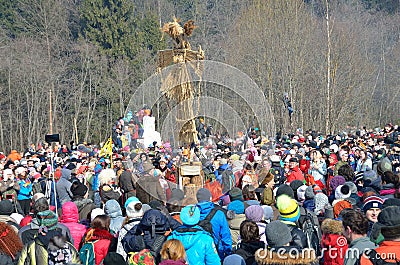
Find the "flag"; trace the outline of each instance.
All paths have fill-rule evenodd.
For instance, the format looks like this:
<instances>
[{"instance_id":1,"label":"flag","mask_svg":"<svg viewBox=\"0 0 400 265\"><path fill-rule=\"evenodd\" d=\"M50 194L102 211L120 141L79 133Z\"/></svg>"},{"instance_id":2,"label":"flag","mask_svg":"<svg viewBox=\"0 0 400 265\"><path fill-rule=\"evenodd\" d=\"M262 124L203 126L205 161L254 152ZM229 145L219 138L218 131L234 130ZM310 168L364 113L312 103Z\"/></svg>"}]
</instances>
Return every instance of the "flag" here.
<instances>
[{"instance_id":1,"label":"flag","mask_svg":"<svg viewBox=\"0 0 400 265\"><path fill-rule=\"evenodd\" d=\"M109 138L103 146L100 151L99 154L100 158L102 156L107 156L112 157L112 137L110 136Z\"/></svg>"}]
</instances>

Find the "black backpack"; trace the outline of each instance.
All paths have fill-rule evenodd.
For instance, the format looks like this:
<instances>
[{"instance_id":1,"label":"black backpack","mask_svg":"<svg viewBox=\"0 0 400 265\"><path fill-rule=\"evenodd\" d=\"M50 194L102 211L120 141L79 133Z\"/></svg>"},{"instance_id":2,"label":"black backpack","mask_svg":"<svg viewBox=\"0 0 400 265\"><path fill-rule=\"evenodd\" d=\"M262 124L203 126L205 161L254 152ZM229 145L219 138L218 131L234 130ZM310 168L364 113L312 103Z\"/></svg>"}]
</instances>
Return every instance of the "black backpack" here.
<instances>
[{"instance_id":1,"label":"black backpack","mask_svg":"<svg viewBox=\"0 0 400 265\"><path fill-rule=\"evenodd\" d=\"M395 264L400 265L400 260L395 259L397 260L394 262L389 262L384 259L377 253L375 249L371 249L364 252L365 254L369 259L373 265L393 265Z\"/></svg>"},{"instance_id":2,"label":"black backpack","mask_svg":"<svg viewBox=\"0 0 400 265\"><path fill-rule=\"evenodd\" d=\"M202 228L212 236L213 236L213 230L211 222L212 219L218 210L217 207L214 207L206 217L197 224Z\"/></svg>"},{"instance_id":3,"label":"black backpack","mask_svg":"<svg viewBox=\"0 0 400 265\"><path fill-rule=\"evenodd\" d=\"M310 248L314 249L317 255L321 255L321 248L320 244L322 237L322 235L320 227L318 220L318 218L314 213L307 209L305 209L305 213L299 218L299 222L301 230L302 230L306 237L307 241L307 247Z\"/></svg>"}]
</instances>

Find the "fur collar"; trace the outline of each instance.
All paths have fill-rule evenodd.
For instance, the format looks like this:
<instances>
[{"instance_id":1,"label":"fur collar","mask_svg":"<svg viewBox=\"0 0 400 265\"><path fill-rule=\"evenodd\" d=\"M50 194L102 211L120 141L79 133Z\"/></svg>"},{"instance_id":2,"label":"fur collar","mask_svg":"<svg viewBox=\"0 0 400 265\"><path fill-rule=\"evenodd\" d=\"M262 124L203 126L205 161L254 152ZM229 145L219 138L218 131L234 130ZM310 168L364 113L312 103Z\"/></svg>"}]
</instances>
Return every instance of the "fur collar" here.
<instances>
[{"instance_id":1,"label":"fur collar","mask_svg":"<svg viewBox=\"0 0 400 265\"><path fill-rule=\"evenodd\" d=\"M321 230L323 234L333 234L342 235L343 230L342 223L341 221L327 218L327 219L324 220L321 225Z\"/></svg>"},{"instance_id":2,"label":"fur collar","mask_svg":"<svg viewBox=\"0 0 400 265\"><path fill-rule=\"evenodd\" d=\"M303 265L318 264L317 258L314 249L298 249L290 247L282 247L283 251L279 248L279 253L277 252L265 249L260 249L256 251L255 256L256 261L258 265ZM299 256L296 257L297 252Z\"/></svg>"},{"instance_id":3,"label":"fur collar","mask_svg":"<svg viewBox=\"0 0 400 265\"><path fill-rule=\"evenodd\" d=\"M108 240L112 240L113 236L109 231L101 229L89 229L87 233L86 241L92 241L104 239Z\"/></svg>"}]
</instances>

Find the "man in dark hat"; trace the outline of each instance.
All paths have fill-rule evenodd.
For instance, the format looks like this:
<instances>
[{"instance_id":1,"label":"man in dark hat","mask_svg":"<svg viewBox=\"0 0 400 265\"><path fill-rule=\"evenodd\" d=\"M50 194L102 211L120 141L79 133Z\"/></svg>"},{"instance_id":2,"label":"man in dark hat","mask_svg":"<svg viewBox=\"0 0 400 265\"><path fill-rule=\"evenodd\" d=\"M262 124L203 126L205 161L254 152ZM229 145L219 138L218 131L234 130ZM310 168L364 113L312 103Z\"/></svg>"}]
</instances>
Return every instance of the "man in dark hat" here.
<instances>
[{"instance_id":1,"label":"man in dark hat","mask_svg":"<svg viewBox=\"0 0 400 265\"><path fill-rule=\"evenodd\" d=\"M391 262L395 264L400 262L400 206L389 206L382 210L378 217L378 221L375 225L379 226L384 239L380 246L374 250L370 250L365 252L361 258L360 263L361 265L378 264L384 264L387 262ZM385 262L382 262L383 259Z\"/></svg>"}]
</instances>

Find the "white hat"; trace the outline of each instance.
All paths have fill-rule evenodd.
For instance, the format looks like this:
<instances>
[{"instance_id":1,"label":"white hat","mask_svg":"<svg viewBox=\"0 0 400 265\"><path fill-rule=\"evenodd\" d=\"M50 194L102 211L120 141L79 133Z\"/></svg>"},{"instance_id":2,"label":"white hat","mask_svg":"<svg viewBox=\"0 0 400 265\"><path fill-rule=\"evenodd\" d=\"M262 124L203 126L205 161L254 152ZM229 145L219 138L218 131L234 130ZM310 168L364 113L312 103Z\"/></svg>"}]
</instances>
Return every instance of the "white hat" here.
<instances>
[{"instance_id":1,"label":"white hat","mask_svg":"<svg viewBox=\"0 0 400 265\"><path fill-rule=\"evenodd\" d=\"M21 220L24 218L21 214L17 213L13 213L9 216L13 219L14 219L17 224L20 224Z\"/></svg>"},{"instance_id":2,"label":"white hat","mask_svg":"<svg viewBox=\"0 0 400 265\"><path fill-rule=\"evenodd\" d=\"M92 210L91 215L91 221L92 221L99 215L104 215L105 213L103 209L99 208L96 208Z\"/></svg>"}]
</instances>

